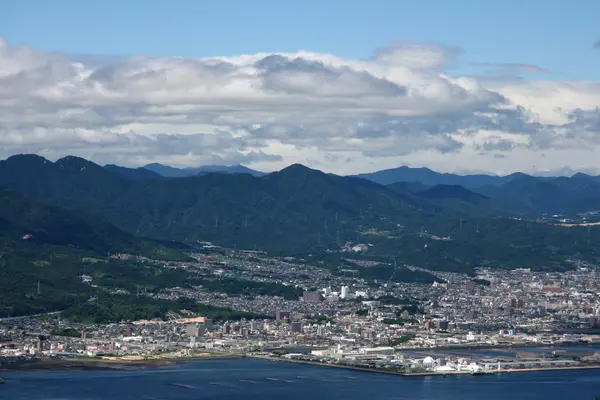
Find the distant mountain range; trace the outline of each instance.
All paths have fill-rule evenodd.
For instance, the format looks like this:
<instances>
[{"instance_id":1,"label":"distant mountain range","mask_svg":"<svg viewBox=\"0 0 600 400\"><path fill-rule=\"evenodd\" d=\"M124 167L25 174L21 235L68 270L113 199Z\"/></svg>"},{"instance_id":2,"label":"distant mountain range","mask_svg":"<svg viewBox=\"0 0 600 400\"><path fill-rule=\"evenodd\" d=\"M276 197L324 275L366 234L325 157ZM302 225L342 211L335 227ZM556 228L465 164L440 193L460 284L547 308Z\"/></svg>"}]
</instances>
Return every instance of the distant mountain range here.
<instances>
[{"instance_id":1,"label":"distant mountain range","mask_svg":"<svg viewBox=\"0 0 600 400\"><path fill-rule=\"evenodd\" d=\"M310 253L315 257L336 254L324 250L339 250L347 242L372 244L367 255L384 260L445 270L468 271L477 266L513 268L520 266L549 269L571 268L566 259L573 258L594 261L600 258L600 229L566 228L532 221L543 211L593 209L600 204L600 186L594 179L580 174L570 178L539 178L518 174L502 183L484 185L475 190L455 183L415 182L399 182L383 185L365 179L327 174L297 164L260 177L245 173L204 173L178 178L166 178L145 169L130 169L113 166L103 167L81 158L69 156L54 162L32 155L19 155L0 162L0 184L32 200L78 212L92 213L129 234L169 241L183 241L192 245L201 239L232 247L266 250L274 254L299 255ZM331 260L334 269L341 264ZM412 280L408 272L404 277Z\"/></svg>"},{"instance_id":2,"label":"distant mountain range","mask_svg":"<svg viewBox=\"0 0 600 400\"><path fill-rule=\"evenodd\" d=\"M159 175L165 177L173 178L195 176L210 173L244 174L249 174L253 176L263 176L265 173L251 169L241 165L226 166L220 165L210 165L193 168L176 168L156 163L152 163L141 168L154 172Z\"/></svg>"},{"instance_id":3,"label":"distant mountain range","mask_svg":"<svg viewBox=\"0 0 600 400\"><path fill-rule=\"evenodd\" d=\"M439 173L427 168L412 168L404 166L396 168L383 170L371 173L366 173L355 175L358 177L370 180L383 185L387 185L399 182L417 182L428 186L441 185L459 185L471 189L475 189L488 186L500 186L516 179L530 177L541 180L551 180L558 177L536 177L519 172L503 176L482 174L461 175L449 173ZM588 178L600 184L600 176L592 176L581 173L576 173L572 178Z\"/></svg>"},{"instance_id":4,"label":"distant mountain range","mask_svg":"<svg viewBox=\"0 0 600 400\"><path fill-rule=\"evenodd\" d=\"M462 175L435 172L427 168L412 168L402 167L352 176L388 186L397 192L416 195L413 201L418 203L426 199L446 208L451 207L470 213L513 213L517 215L530 214L570 214L600 209L600 176L594 176L578 173L570 177L540 177L519 173L502 176L480 174ZM104 166L108 170L117 173L130 180L142 180L197 176L204 175L215 172L230 174L247 174L257 177L268 175L240 165L234 166L206 166L195 168L175 168L155 163L139 168L127 168L114 165Z\"/></svg>"},{"instance_id":5,"label":"distant mountain range","mask_svg":"<svg viewBox=\"0 0 600 400\"><path fill-rule=\"evenodd\" d=\"M534 215L545 214L571 214L600 209L600 176L592 176L582 173L577 173L570 177L541 177L518 173L502 176L478 174L474 175L460 175L436 172L426 168L417 168L401 167L356 176L378 183L431 198L427 191L431 189L437 198L444 197L458 199L483 206L469 209L472 212L487 211ZM477 198L473 193L483 195L485 198Z\"/></svg>"},{"instance_id":6,"label":"distant mountain range","mask_svg":"<svg viewBox=\"0 0 600 400\"><path fill-rule=\"evenodd\" d=\"M402 167L368 174L362 174L347 178L361 178L386 186L404 197L409 203L444 211L453 211L476 214L502 214L518 216L526 215L535 216L542 214L573 214L600 209L600 177L578 173L570 177L538 177L517 173L505 176L483 175L460 175L435 172L426 168L415 168ZM31 190L42 190L37 185L29 187L28 182L45 176L40 186L57 185L43 190L46 203L55 204L52 195L65 201L64 197L86 199L92 203L104 203L106 199L126 190L136 181L154 181L214 175L239 175L239 180L243 181L242 175L256 177L276 176L287 169L269 174L253 170L243 166L206 166L195 168L175 168L156 163L138 168L129 168L113 165L99 166L81 158L69 156L52 163L36 155L21 155L12 157L0 163L0 167L20 170L20 174L12 176L8 171L0 183L8 187L19 186L24 194L29 195ZM69 192L87 184L90 178L95 184L76 196L69 196ZM57 178L68 174L68 181ZM71 206L66 198L67 204L59 203L64 206ZM174 185L166 182L161 185ZM111 172L106 175L102 171Z\"/></svg>"},{"instance_id":7,"label":"distant mountain range","mask_svg":"<svg viewBox=\"0 0 600 400\"><path fill-rule=\"evenodd\" d=\"M462 175L435 172L427 168L412 168L402 167L353 176L383 185L387 185L397 192L416 195L413 201L420 203L426 199L446 208L451 207L470 213L513 213L518 215L529 214L571 214L600 208L600 176L594 176L578 173L570 177L540 177L519 173L502 176L480 174ZM240 165L232 166L220 166L216 165L193 168L177 168L155 163L139 168L127 168L108 164L105 169L117 173L130 180L152 180L206 175L212 173L239 174L248 174L255 177L269 175Z\"/></svg>"},{"instance_id":8,"label":"distant mountain range","mask_svg":"<svg viewBox=\"0 0 600 400\"><path fill-rule=\"evenodd\" d=\"M515 178L525 174L517 173L505 176L498 176L481 174L469 175L459 175L448 173L439 173L426 168L412 168L404 166L398 168L382 170L377 172L360 174L355 176L362 178L384 185L388 185L398 182L418 182L427 186L442 185L459 185L468 188L477 188L490 185L495 186L501 185Z\"/></svg>"}]
</instances>

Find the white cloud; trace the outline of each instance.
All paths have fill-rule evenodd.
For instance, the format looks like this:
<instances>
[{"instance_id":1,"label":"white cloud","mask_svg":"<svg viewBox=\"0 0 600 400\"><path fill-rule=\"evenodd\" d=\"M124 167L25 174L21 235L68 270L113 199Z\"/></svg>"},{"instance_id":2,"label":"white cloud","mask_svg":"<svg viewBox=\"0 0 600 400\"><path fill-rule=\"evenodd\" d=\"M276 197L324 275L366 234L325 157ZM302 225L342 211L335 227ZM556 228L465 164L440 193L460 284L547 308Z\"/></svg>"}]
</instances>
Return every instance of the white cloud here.
<instances>
[{"instance_id":1,"label":"white cloud","mask_svg":"<svg viewBox=\"0 0 600 400\"><path fill-rule=\"evenodd\" d=\"M569 82L495 78L491 76L451 76L444 69L456 61L459 50L433 45L398 44L378 51L368 60L345 59L332 55L303 51L296 53L273 53L196 59L173 57L152 58L143 56L126 57L76 56L43 52L23 46L13 47L0 38L0 158L16 153L35 152L54 159L71 153L102 162L138 165L154 161L184 165L245 163L268 171L297 161L337 173L353 173L405 165L426 165L443 170L482 170L494 172L556 168L588 168L600 143L599 131L600 82ZM504 68L523 69L525 64L505 63Z\"/></svg>"}]
</instances>

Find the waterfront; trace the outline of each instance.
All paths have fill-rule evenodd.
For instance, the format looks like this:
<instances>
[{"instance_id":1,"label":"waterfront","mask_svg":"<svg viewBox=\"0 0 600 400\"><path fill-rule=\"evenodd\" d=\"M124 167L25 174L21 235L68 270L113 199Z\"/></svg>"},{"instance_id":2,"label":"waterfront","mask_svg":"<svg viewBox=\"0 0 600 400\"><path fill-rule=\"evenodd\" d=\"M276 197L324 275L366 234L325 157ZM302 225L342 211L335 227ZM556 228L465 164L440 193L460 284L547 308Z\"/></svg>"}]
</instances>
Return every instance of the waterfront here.
<instances>
[{"instance_id":1,"label":"waterfront","mask_svg":"<svg viewBox=\"0 0 600 400\"><path fill-rule=\"evenodd\" d=\"M309 397L318 398L362 399L366 397L381 399L445 399L450 400L489 399L493 400L508 399L593 399L600 394L600 370L552 371L494 375L490 376L402 377L348 370L250 359L230 360L208 360L166 367L108 371L45 371L9 372L2 374L7 383L0 388L0 398L15 400L94 400L117 399L121 400L158 399L166 400L183 399L226 399L233 398L256 399L299 399Z\"/></svg>"}]
</instances>

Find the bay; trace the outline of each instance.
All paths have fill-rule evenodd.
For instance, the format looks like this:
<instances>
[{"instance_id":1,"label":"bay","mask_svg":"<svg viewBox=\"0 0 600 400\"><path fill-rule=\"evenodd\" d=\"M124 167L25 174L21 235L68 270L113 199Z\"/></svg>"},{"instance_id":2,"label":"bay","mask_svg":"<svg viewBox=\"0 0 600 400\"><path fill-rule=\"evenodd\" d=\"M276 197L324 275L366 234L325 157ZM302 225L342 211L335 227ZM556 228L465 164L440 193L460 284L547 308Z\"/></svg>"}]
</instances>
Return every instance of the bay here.
<instances>
[{"instance_id":1,"label":"bay","mask_svg":"<svg viewBox=\"0 0 600 400\"><path fill-rule=\"evenodd\" d=\"M15 400L154 400L243 399L311 399L431 399L466 400L495 399L593 400L600 395L600 370L581 370L516 373L485 376L405 377L333 368L249 359L229 359L192 362L167 367L126 370L79 371L20 371L3 373L6 384L0 386L0 399Z\"/></svg>"}]
</instances>

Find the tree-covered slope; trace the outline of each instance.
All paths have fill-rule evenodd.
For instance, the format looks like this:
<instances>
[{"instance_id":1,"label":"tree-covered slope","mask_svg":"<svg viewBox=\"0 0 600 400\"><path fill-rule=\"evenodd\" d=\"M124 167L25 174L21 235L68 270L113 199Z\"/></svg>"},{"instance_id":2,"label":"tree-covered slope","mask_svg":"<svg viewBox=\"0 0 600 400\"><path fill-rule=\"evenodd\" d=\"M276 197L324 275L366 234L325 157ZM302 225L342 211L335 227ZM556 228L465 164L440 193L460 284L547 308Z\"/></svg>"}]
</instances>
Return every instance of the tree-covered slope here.
<instances>
[{"instance_id":1,"label":"tree-covered slope","mask_svg":"<svg viewBox=\"0 0 600 400\"><path fill-rule=\"evenodd\" d=\"M596 261L599 238L596 229L586 230L572 229L507 218L502 202L457 186L439 186L414 192L383 186L364 179L332 175L297 165L260 177L243 174L209 174L191 177L151 180L130 180L85 160L69 157L54 163L32 158L41 172L33 175L31 166L14 164L14 158L3 163L11 162L11 168L0 167L0 184L6 184L36 200L68 208L79 209L102 217L119 228L136 235L192 243L202 239L237 248L256 248L279 254L297 254L341 249L347 241L373 244L368 251L405 263L441 269L468 270L477 265L505 267L568 268L567 257ZM521 190L505 191L516 198L529 188L517 175L510 183Z\"/></svg>"},{"instance_id":2,"label":"tree-covered slope","mask_svg":"<svg viewBox=\"0 0 600 400\"><path fill-rule=\"evenodd\" d=\"M90 289L82 281L80 276L84 273L87 264L100 260L102 268L108 265L109 253L125 253L142 255L158 259L188 259L176 249L165 246L153 240L137 238L131 234L120 230L98 218L54 207L39 204L23 198L12 191L0 188L0 316L20 315L64 309L87 299Z\"/></svg>"}]
</instances>

